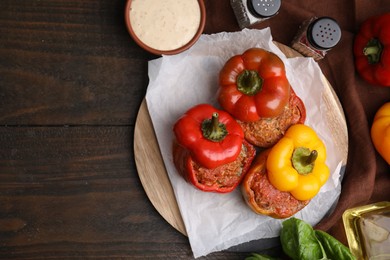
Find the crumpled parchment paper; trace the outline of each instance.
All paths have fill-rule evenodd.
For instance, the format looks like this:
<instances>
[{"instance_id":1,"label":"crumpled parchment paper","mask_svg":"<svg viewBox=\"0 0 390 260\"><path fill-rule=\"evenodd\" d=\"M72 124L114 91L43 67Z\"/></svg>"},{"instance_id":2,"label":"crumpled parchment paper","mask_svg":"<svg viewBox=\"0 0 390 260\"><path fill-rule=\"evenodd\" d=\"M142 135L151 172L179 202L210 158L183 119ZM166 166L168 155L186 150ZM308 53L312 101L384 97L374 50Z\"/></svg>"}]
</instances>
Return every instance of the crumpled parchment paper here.
<instances>
[{"instance_id":1,"label":"crumpled parchment paper","mask_svg":"<svg viewBox=\"0 0 390 260\"><path fill-rule=\"evenodd\" d=\"M184 180L178 173L173 164L171 147L174 136L172 129L173 125L181 115L193 106L202 103L208 103L220 108L216 100L216 95L218 87L218 74L223 65L231 56L243 53L247 48L258 47L274 52L284 61L288 79L295 92L303 101L307 109L307 117L306 124L312 127L324 142L328 151L327 164L331 171L331 176L320 192L305 208L294 216L314 225L319 222L326 214L339 197L341 187L339 178L341 165L341 153L335 145L332 139L330 130L325 119L326 108L322 101L322 94L324 87L321 70L313 59L300 57L287 59L279 49L272 41L271 30L268 28L263 30L245 29L239 32L202 35L196 44L188 50L180 54L171 56L165 56L149 62L149 84L146 96L147 104L162 155L177 201L186 229L191 247L195 258L252 240L279 236L282 220L278 220L268 217L255 214L244 202L239 189L227 194L210 193L199 191Z\"/></svg>"}]
</instances>

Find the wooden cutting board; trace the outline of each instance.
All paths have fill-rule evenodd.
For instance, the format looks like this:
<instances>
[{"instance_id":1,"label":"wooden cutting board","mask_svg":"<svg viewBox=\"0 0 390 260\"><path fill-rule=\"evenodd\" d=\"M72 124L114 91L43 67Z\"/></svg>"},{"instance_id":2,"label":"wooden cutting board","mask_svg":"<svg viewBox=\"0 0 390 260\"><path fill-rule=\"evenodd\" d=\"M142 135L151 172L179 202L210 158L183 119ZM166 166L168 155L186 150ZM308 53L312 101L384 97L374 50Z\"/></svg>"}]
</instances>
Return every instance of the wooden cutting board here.
<instances>
[{"instance_id":1,"label":"wooden cutting board","mask_svg":"<svg viewBox=\"0 0 390 260\"><path fill-rule=\"evenodd\" d=\"M176 229L183 234L187 236L186 231L167 172L166 171L152 123L145 99L141 105L138 114L135 127L134 138L134 152L136 165L141 182L150 201L163 218ZM327 80L324 78L325 85L323 99L327 109L327 119L330 125L335 143L342 153L342 159L344 166L347 160L348 146L348 136L346 123L344 113L341 105L333 89ZM294 57L303 56L289 47L278 43L275 43L287 57Z\"/></svg>"}]
</instances>

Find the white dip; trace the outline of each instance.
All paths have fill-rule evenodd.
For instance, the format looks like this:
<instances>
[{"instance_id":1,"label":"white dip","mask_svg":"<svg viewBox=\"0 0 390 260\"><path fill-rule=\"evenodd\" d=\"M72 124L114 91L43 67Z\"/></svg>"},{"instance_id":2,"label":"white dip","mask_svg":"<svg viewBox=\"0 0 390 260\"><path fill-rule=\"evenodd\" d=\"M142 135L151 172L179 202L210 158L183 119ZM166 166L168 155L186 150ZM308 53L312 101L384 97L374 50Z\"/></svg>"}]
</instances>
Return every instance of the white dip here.
<instances>
[{"instance_id":1,"label":"white dip","mask_svg":"<svg viewBox=\"0 0 390 260\"><path fill-rule=\"evenodd\" d=\"M133 30L136 35L143 43L152 48L165 51L177 49L185 45L193 38L197 31L200 23L201 15L198 0L133 0L130 9L130 22Z\"/></svg>"}]
</instances>

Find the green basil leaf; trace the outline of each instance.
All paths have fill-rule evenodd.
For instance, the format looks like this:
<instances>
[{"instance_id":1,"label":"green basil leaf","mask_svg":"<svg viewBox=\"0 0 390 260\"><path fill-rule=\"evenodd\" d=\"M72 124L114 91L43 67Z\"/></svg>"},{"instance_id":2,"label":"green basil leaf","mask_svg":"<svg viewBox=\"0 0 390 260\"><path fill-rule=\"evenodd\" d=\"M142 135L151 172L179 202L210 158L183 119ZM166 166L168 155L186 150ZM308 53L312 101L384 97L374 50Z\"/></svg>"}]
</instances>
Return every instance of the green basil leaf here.
<instances>
[{"instance_id":1,"label":"green basil leaf","mask_svg":"<svg viewBox=\"0 0 390 260\"><path fill-rule=\"evenodd\" d=\"M280 237L283 250L288 256L295 260L307 260L322 259L326 259L322 252L322 249L315 235L313 228L307 223L303 221L296 218L292 218L285 220L282 224L281 234Z\"/></svg>"},{"instance_id":2,"label":"green basil leaf","mask_svg":"<svg viewBox=\"0 0 390 260\"><path fill-rule=\"evenodd\" d=\"M335 238L329 234L323 231L319 230L315 230L315 234L317 238L320 242L328 258L332 259L345 260L351 260L356 259L349 250L350 249L340 242Z\"/></svg>"},{"instance_id":3,"label":"green basil leaf","mask_svg":"<svg viewBox=\"0 0 390 260\"><path fill-rule=\"evenodd\" d=\"M256 253L252 253L251 256L245 258L245 260L277 260L279 259L275 258L265 255L261 255Z\"/></svg>"}]
</instances>

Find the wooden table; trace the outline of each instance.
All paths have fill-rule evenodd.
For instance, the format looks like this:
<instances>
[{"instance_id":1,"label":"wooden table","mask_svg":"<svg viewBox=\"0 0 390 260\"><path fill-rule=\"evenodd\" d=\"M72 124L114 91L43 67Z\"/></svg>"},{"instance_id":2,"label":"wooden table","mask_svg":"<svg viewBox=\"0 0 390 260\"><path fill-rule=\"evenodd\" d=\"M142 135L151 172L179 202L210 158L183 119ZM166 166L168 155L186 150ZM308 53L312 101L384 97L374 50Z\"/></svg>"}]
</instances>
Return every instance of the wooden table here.
<instances>
[{"instance_id":1,"label":"wooden table","mask_svg":"<svg viewBox=\"0 0 390 260\"><path fill-rule=\"evenodd\" d=\"M126 31L123 15L125 0L86 0L80 1L58 0L1 0L0 8L0 258L5 259L77 258L102 259L123 258L128 259L169 258L193 259L188 239L164 220L149 201L141 184L135 165L133 146L134 127L139 107L144 97L148 83L147 61L156 57L147 53L137 46ZM206 258L243 259L249 253L221 252L212 254Z\"/></svg>"}]
</instances>

